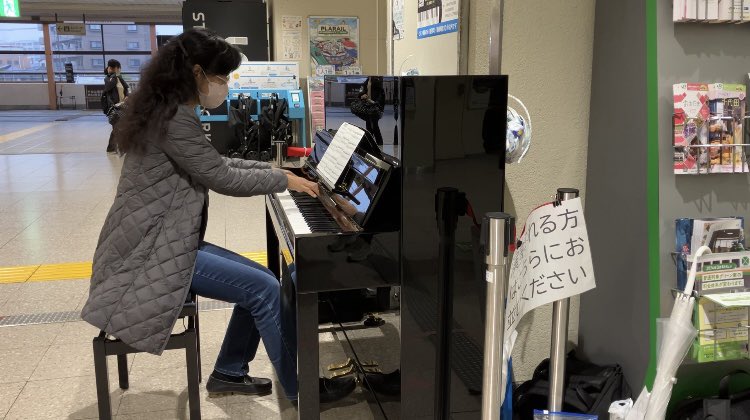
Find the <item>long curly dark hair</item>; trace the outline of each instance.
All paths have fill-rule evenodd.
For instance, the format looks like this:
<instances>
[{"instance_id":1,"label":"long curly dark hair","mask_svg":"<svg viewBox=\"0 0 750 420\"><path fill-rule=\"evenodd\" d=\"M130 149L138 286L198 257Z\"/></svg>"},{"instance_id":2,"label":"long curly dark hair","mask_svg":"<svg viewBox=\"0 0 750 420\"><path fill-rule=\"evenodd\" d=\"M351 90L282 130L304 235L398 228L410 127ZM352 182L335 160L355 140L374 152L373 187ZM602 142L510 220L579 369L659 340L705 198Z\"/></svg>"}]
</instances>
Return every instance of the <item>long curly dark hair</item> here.
<instances>
[{"instance_id":1,"label":"long curly dark hair","mask_svg":"<svg viewBox=\"0 0 750 420\"><path fill-rule=\"evenodd\" d=\"M238 49L211 31L200 29L190 29L174 38L164 46L142 71L137 91L128 99L124 114L115 129L115 139L121 153L138 152L145 150L147 142L164 137L168 124L181 104L197 103L198 87L193 71L195 64L199 65L207 75L225 76L238 67L241 62L241 54Z\"/></svg>"}]
</instances>

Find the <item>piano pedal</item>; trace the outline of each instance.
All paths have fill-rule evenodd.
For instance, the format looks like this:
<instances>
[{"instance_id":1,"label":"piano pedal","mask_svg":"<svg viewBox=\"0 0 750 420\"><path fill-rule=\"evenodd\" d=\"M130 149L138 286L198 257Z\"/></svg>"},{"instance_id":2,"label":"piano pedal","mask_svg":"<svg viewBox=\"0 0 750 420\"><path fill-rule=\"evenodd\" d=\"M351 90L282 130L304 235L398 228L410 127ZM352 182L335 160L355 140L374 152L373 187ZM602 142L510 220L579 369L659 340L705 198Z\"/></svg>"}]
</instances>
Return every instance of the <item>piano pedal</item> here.
<instances>
[{"instance_id":1,"label":"piano pedal","mask_svg":"<svg viewBox=\"0 0 750 420\"><path fill-rule=\"evenodd\" d=\"M379 327L385 324L385 322L382 318L378 317L377 317L373 314L368 314L366 319L364 320L363 324L365 327L372 328Z\"/></svg>"},{"instance_id":2,"label":"piano pedal","mask_svg":"<svg viewBox=\"0 0 750 420\"><path fill-rule=\"evenodd\" d=\"M378 373L382 373L382 370L378 367L363 367L362 370L364 373L368 374Z\"/></svg>"},{"instance_id":3,"label":"piano pedal","mask_svg":"<svg viewBox=\"0 0 750 420\"><path fill-rule=\"evenodd\" d=\"M354 365L352 365L344 369L335 371L331 376L331 379L339 378L345 376L351 375L355 373L356 369Z\"/></svg>"},{"instance_id":4,"label":"piano pedal","mask_svg":"<svg viewBox=\"0 0 750 420\"><path fill-rule=\"evenodd\" d=\"M348 358L346 362L337 364L332 364L327 367L328 371L333 371L342 369L353 366L354 362L353 358Z\"/></svg>"},{"instance_id":5,"label":"piano pedal","mask_svg":"<svg viewBox=\"0 0 750 420\"><path fill-rule=\"evenodd\" d=\"M356 364L353 364L345 369L336 371L331 374L331 379L333 379L356 374L358 373L371 374L383 373L382 371L378 366L372 367L362 367L361 371L357 369Z\"/></svg>"},{"instance_id":6,"label":"piano pedal","mask_svg":"<svg viewBox=\"0 0 750 420\"><path fill-rule=\"evenodd\" d=\"M346 362L337 364L331 364L326 368L330 371L334 371L343 369L351 367L356 365L356 361L352 358L348 358ZM362 367L377 367L379 362L374 361L366 361L362 362Z\"/></svg>"}]
</instances>

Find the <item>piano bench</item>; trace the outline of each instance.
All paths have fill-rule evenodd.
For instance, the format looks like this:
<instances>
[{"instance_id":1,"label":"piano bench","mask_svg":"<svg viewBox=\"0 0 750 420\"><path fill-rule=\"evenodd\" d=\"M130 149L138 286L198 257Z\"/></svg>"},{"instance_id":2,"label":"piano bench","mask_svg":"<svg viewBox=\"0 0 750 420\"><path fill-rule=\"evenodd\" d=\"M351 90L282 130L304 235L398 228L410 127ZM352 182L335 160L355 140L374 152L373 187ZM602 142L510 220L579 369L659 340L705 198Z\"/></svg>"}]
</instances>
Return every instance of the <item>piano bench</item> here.
<instances>
[{"instance_id":1,"label":"piano bench","mask_svg":"<svg viewBox=\"0 0 750 420\"><path fill-rule=\"evenodd\" d=\"M197 420L201 419L199 384L202 380L201 374L199 324L197 296L190 294L178 318L188 320L186 330L180 333L171 335L165 350L185 349L190 419ZM99 420L112 420L107 356L117 356L119 387L124 390L129 389L129 382L127 360L127 354L142 353L115 338L108 338L105 332L101 331L99 335L93 339L93 347Z\"/></svg>"}]
</instances>

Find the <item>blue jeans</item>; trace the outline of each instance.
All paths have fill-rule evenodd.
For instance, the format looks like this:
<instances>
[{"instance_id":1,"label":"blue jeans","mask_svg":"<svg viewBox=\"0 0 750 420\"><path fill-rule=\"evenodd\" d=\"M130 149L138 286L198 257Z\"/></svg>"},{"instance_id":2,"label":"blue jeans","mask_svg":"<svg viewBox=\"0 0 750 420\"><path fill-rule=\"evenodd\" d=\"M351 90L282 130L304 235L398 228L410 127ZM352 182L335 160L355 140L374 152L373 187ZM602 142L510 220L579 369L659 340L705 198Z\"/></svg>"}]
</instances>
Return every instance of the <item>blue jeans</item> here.
<instances>
[{"instance_id":1,"label":"blue jeans","mask_svg":"<svg viewBox=\"0 0 750 420\"><path fill-rule=\"evenodd\" d=\"M282 321L281 312L281 293L279 281L269 269L235 253L211 244L202 242L199 249L192 279L191 290L198 295L235 304L214 370L226 375L237 376L247 375L249 371L249 362L253 360L262 337L268 355L287 397L292 400L297 400L296 333L294 327Z\"/></svg>"}]
</instances>

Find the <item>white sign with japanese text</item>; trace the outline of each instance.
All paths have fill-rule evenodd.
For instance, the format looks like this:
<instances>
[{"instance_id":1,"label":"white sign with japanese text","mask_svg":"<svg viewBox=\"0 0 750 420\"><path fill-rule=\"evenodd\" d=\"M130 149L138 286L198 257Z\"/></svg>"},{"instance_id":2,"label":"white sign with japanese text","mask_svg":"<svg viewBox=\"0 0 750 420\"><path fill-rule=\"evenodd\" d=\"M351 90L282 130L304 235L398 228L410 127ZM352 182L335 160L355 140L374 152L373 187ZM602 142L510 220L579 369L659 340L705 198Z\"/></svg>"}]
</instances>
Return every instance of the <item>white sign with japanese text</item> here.
<instances>
[{"instance_id":1,"label":"white sign with japanese text","mask_svg":"<svg viewBox=\"0 0 750 420\"><path fill-rule=\"evenodd\" d=\"M563 201L559 206L547 205L534 210L527 219L524 231L520 239L521 244L513 256L508 287L505 327L505 336L509 337L525 314L538 307L548 303L578 295L596 287L588 237L580 198Z\"/></svg>"}]
</instances>

